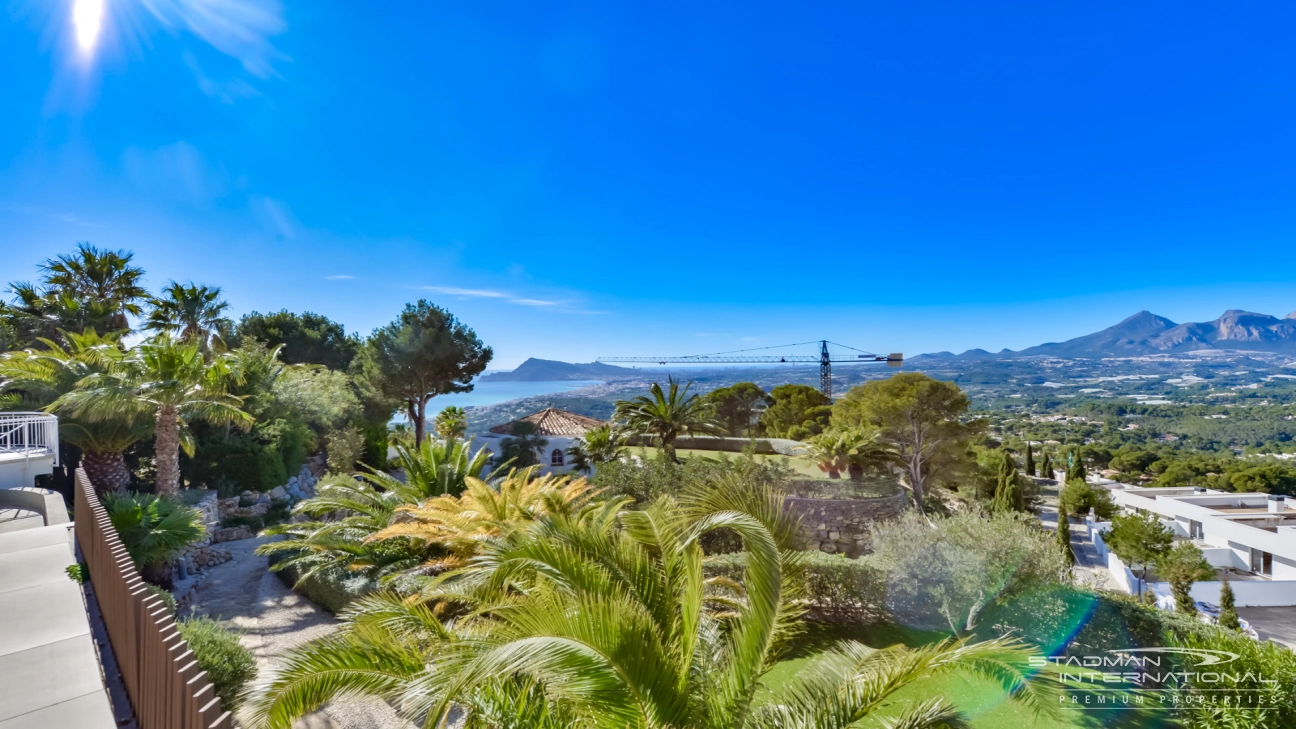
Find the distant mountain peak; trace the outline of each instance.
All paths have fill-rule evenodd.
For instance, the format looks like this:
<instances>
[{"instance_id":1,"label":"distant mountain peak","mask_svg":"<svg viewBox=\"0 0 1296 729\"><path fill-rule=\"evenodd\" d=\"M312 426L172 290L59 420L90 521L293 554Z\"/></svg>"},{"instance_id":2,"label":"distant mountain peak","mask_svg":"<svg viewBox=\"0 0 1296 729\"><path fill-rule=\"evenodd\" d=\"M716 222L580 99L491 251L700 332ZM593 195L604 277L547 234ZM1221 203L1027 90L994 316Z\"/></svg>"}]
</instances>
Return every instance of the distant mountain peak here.
<instances>
[{"instance_id":1,"label":"distant mountain peak","mask_svg":"<svg viewBox=\"0 0 1296 729\"><path fill-rule=\"evenodd\" d=\"M1296 311L1292 311L1294 312L1288 314L1285 318L1286 319L1291 319L1296 320Z\"/></svg>"},{"instance_id":2,"label":"distant mountain peak","mask_svg":"<svg viewBox=\"0 0 1296 729\"><path fill-rule=\"evenodd\" d=\"M496 372L482 376L481 381L555 381L578 380L601 380L634 377L637 373L632 369L597 362L585 363L573 363L535 358L529 358L511 372Z\"/></svg>"}]
</instances>

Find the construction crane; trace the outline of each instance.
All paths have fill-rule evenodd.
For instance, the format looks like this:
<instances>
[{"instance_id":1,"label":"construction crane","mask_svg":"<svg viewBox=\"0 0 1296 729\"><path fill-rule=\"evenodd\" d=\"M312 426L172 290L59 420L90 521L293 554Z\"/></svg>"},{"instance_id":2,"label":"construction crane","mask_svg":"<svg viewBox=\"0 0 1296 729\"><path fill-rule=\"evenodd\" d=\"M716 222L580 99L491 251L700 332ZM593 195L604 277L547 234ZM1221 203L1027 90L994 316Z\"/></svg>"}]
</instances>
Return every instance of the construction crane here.
<instances>
[{"instance_id":1,"label":"construction crane","mask_svg":"<svg viewBox=\"0 0 1296 729\"><path fill-rule=\"evenodd\" d=\"M825 340L820 341L699 355L663 357L598 357L596 361L605 363L618 362L632 362L664 364L737 364L741 363L756 364L806 364L819 363L821 390L826 397L832 399L832 363L855 363L884 362L891 367L899 367L903 362L903 355L899 353L879 355ZM758 352L789 347L803 346L817 343L820 347L819 355L786 355L752 354ZM829 344L856 352L855 356L833 356L828 349Z\"/></svg>"}]
</instances>

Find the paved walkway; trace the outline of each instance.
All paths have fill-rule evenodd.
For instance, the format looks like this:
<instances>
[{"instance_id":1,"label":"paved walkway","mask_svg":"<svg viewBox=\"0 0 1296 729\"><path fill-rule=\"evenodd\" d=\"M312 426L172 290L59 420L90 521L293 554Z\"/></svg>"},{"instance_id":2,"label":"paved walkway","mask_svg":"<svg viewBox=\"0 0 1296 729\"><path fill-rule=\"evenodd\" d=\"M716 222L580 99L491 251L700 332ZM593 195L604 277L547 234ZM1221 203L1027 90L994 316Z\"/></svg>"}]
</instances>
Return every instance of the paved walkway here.
<instances>
[{"instance_id":1,"label":"paved walkway","mask_svg":"<svg viewBox=\"0 0 1296 729\"><path fill-rule=\"evenodd\" d=\"M1100 558L1086 524L1071 522L1070 527L1072 550L1076 557L1076 563L1072 569L1072 575L1077 583L1096 589L1114 589L1114 586L1109 586L1110 574L1107 569L1105 560ZM1042 524L1047 529L1055 532L1057 525L1057 511L1055 506L1046 504L1040 508L1039 513Z\"/></svg>"},{"instance_id":2,"label":"paved walkway","mask_svg":"<svg viewBox=\"0 0 1296 729\"><path fill-rule=\"evenodd\" d=\"M69 534L72 524L68 523L0 534L0 729L43 729L57 727L76 727L80 729L114 729L116 725L107 697L80 586L69 578L65 568L75 563Z\"/></svg>"},{"instance_id":3,"label":"paved walkway","mask_svg":"<svg viewBox=\"0 0 1296 729\"><path fill-rule=\"evenodd\" d=\"M336 630L340 622L330 614L291 590L274 574L269 571L266 558L252 553L267 538L257 538L219 544L233 553L235 559L211 569L209 576L198 586L193 607L198 612L208 614L243 632L242 641L255 655L261 676L292 648L312 639L324 636ZM406 729L414 726L399 718L389 706L378 700L351 699L332 703L319 712L298 722L295 729Z\"/></svg>"}]
</instances>

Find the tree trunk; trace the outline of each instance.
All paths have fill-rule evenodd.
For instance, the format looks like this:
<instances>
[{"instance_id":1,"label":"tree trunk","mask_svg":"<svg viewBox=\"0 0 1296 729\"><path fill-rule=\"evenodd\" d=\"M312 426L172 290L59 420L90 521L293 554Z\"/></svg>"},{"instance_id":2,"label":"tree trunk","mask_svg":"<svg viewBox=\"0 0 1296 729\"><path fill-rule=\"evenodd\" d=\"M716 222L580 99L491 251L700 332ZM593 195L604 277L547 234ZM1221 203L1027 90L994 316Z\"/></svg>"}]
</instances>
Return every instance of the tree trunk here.
<instances>
[{"instance_id":1,"label":"tree trunk","mask_svg":"<svg viewBox=\"0 0 1296 729\"><path fill-rule=\"evenodd\" d=\"M678 463L673 439L670 440L662 439L662 447L667 460L672 463Z\"/></svg>"},{"instance_id":2,"label":"tree trunk","mask_svg":"<svg viewBox=\"0 0 1296 729\"><path fill-rule=\"evenodd\" d=\"M414 443L416 450L420 447L425 435L425 416L424 407L422 403L417 404L413 401L407 401L407 412L412 425L414 426Z\"/></svg>"},{"instance_id":3,"label":"tree trunk","mask_svg":"<svg viewBox=\"0 0 1296 729\"><path fill-rule=\"evenodd\" d=\"M921 471L921 462L916 455L911 461L908 474L915 507L921 517L926 518L925 509L923 503L924 498L923 477Z\"/></svg>"},{"instance_id":4,"label":"tree trunk","mask_svg":"<svg viewBox=\"0 0 1296 729\"><path fill-rule=\"evenodd\" d=\"M174 495L179 492L179 465L178 461L180 444L179 423L178 411L173 406L163 406L158 409L156 417L155 457L156 461L156 493Z\"/></svg>"},{"instance_id":5,"label":"tree trunk","mask_svg":"<svg viewBox=\"0 0 1296 729\"><path fill-rule=\"evenodd\" d=\"M120 492L126 490L131 480L131 475L125 464L124 455L120 452L110 453L84 452L82 464L97 494L102 495L109 492Z\"/></svg>"}]
</instances>

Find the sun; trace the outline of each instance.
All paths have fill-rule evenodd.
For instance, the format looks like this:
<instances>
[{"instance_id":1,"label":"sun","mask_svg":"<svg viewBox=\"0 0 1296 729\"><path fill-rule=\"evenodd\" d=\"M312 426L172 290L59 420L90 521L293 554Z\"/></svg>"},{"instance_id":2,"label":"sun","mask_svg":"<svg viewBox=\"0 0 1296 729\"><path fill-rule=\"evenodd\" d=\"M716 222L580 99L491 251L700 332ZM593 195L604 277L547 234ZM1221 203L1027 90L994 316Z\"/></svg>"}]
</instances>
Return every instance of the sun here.
<instances>
[{"instance_id":1,"label":"sun","mask_svg":"<svg viewBox=\"0 0 1296 729\"><path fill-rule=\"evenodd\" d=\"M72 17L75 28L77 43L83 51L88 52L92 50L96 44L101 29L104 10L104 0L74 0Z\"/></svg>"}]
</instances>

